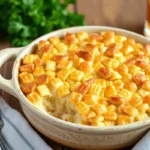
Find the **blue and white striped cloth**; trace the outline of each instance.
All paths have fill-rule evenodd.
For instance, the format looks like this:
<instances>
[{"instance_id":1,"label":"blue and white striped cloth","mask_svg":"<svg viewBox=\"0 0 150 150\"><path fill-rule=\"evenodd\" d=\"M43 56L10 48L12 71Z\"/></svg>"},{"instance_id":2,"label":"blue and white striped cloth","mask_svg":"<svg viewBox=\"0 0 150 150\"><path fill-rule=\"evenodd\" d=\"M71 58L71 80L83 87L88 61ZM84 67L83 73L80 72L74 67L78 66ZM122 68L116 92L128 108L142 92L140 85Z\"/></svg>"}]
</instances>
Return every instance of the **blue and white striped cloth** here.
<instances>
[{"instance_id":1,"label":"blue and white striped cloth","mask_svg":"<svg viewBox=\"0 0 150 150\"><path fill-rule=\"evenodd\" d=\"M18 111L13 109L1 98L0 99L0 104L1 116L4 122L4 126L2 129L2 135L4 138L4 143L8 150L52 150L44 141L33 129L25 119Z\"/></svg>"},{"instance_id":2,"label":"blue and white striped cloth","mask_svg":"<svg viewBox=\"0 0 150 150\"><path fill-rule=\"evenodd\" d=\"M6 146L8 150L52 150L44 141L33 129L21 114L17 111L13 109L0 97L0 104L1 116L4 122L4 126L2 130L2 134L4 138L4 143ZM150 130L133 148L132 150L150 150Z\"/></svg>"}]
</instances>

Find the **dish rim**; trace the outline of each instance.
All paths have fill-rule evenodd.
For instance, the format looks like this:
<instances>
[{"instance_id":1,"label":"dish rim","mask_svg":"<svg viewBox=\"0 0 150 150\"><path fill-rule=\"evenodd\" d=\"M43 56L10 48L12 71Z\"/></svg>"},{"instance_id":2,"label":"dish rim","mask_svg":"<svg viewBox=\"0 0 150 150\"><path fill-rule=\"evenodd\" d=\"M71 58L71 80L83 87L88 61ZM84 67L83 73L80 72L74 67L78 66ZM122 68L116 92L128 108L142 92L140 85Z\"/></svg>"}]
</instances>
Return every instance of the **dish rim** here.
<instances>
[{"instance_id":1,"label":"dish rim","mask_svg":"<svg viewBox=\"0 0 150 150\"><path fill-rule=\"evenodd\" d=\"M118 28L111 27L105 26L77 26L79 27L74 27L57 30L50 33L44 35L36 39L30 43L30 44L23 48L23 51L19 53L14 63L12 71L12 83L15 89L15 91L21 103L27 107L30 112L31 109L33 114L34 112L34 115L41 117L39 118L41 119L48 122L48 123L52 123L58 127L68 130L71 130L76 132L80 132L93 134L97 134L120 133L125 132L142 128L146 126L150 126L150 117L144 120L139 121L124 125L111 126L105 127L99 127L83 125L78 124L70 122L67 122L58 118L55 117L45 112L45 113L41 111L37 108L30 102L27 99L21 90L19 85L18 74L18 69L20 62L24 55L30 53L35 44L37 44L39 40L48 39L50 36L63 35L67 32L73 32L75 33L81 31L85 31L87 32L92 31L99 32L103 31L112 30L118 33L126 36L130 36L136 40L136 41L140 41L142 43L150 43L150 39L148 39L145 37L139 34L135 33L134 32Z\"/></svg>"}]
</instances>

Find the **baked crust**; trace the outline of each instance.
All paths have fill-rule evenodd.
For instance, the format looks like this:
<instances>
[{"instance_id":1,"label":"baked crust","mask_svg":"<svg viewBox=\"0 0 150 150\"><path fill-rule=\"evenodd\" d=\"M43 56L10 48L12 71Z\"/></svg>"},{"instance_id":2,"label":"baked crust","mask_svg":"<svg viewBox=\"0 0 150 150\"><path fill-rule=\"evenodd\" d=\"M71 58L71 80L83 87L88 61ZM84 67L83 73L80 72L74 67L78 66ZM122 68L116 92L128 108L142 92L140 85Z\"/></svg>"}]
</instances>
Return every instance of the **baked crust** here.
<instances>
[{"instance_id":1,"label":"baked crust","mask_svg":"<svg viewBox=\"0 0 150 150\"><path fill-rule=\"evenodd\" d=\"M47 40L43 40L38 43L36 52L33 54L29 54L24 56L22 63L19 68L19 80L22 91L30 102L35 106L43 111L43 110L52 115L63 120L79 124L94 126L109 126L122 125L145 119L150 116L150 70L149 66L150 56L150 45L148 44L143 45L130 38L117 34L113 31L107 31L99 33L95 33L79 32L75 34L73 33L68 33L63 37L60 38L55 36L51 37Z\"/></svg>"}]
</instances>

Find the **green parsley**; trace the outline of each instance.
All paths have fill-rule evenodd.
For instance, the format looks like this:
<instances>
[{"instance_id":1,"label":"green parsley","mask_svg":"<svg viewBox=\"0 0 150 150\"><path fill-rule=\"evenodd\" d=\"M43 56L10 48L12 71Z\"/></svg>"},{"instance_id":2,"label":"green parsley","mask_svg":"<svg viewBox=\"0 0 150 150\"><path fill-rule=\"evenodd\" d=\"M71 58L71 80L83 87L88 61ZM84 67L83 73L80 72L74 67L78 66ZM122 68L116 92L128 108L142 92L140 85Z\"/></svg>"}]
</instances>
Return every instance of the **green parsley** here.
<instances>
[{"instance_id":1,"label":"green parsley","mask_svg":"<svg viewBox=\"0 0 150 150\"><path fill-rule=\"evenodd\" d=\"M1 37L4 33L6 35L7 33L9 41L12 45L17 46L25 46L38 37L42 35L58 29L74 26L84 25L85 24L84 20L84 16L77 13L74 13L67 10L68 5L71 4L75 4L76 0L63 0L63 2L60 0L0 0L0 31Z\"/></svg>"}]
</instances>

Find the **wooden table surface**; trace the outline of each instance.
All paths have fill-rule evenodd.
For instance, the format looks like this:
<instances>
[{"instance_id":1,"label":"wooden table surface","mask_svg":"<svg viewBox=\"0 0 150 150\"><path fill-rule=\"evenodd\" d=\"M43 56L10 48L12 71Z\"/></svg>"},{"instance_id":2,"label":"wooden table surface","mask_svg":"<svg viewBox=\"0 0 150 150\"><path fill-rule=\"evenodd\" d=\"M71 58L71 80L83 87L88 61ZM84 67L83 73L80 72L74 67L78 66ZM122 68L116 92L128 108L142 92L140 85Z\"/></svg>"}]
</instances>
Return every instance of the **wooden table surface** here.
<instances>
[{"instance_id":1,"label":"wooden table surface","mask_svg":"<svg viewBox=\"0 0 150 150\"><path fill-rule=\"evenodd\" d=\"M77 0L75 5L68 8L72 11L78 12L85 15L85 19L87 23L87 25L97 25L110 26L117 27L133 31L142 34L143 30L144 23L146 16L146 0ZM18 110L22 113L18 100L14 97L5 92L0 90L0 96L1 96L8 102L10 106ZM11 69L13 64L13 60L10 60L2 66L0 71L1 71L2 76L3 76L7 79L11 79ZM54 142L40 134L47 143L55 150L71 150L71 149ZM10 47L10 45L7 40L0 40L0 50ZM131 146L130 148L126 148L126 150L131 150Z\"/></svg>"}]
</instances>

